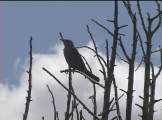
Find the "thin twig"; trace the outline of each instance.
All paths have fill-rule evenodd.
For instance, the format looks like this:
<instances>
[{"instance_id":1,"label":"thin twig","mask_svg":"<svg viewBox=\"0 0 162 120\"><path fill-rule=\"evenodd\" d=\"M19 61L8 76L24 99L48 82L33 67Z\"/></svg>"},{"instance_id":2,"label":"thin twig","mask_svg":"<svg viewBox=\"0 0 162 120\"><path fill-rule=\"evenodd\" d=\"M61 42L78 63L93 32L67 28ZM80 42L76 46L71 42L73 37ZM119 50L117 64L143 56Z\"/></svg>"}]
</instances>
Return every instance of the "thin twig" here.
<instances>
[{"instance_id":1,"label":"thin twig","mask_svg":"<svg viewBox=\"0 0 162 120\"><path fill-rule=\"evenodd\" d=\"M160 74L162 70L162 51L161 52L161 64L158 71L156 75L154 75L154 78L153 76L152 80L156 80L157 78ZM160 46L159 46L161 50L162 50L161 48Z\"/></svg>"},{"instance_id":2,"label":"thin twig","mask_svg":"<svg viewBox=\"0 0 162 120\"><path fill-rule=\"evenodd\" d=\"M162 101L162 99L161 99L154 100L155 103L161 101Z\"/></svg>"},{"instance_id":3,"label":"thin twig","mask_svg":"<svg viewBox=\"0 0 162 120\"><path fill-rule=\"evenodd\" d=\"M96 55L101 66L103 71L104 78L106 81L106 74L105 69L100 59L98 52L97 47L94 40L92 35L89 29L89 26L87 24L87 30L89 34L94 45L95 50L96 54Z\"/></svg>"},{"instance_id":4,"label":"thin twig","mask_svg":"<svg viewBox=\"0 0 162 120\"><path fill-rule=\"evenodd\" d=\"M159 17L159 20L157 25L153 31L152 29L152 34L153 34L158 30L161 25L162 16L159 15L162 15L162 11L160 11L160 4L156 1L155 1L157 5L158 9L157 8L158 12L158 13L155 17L151 18L152 21L158 17Z\"/></svg>"},{"instance_id":5,"label":"thin twig","mask_svg":"<svg viewBox=\"0 0 162 120\"><path fill-rule=\"evenodd\" d=\"M75 107L77 116L77 120L79 120L79 114L77 106ZM74 100L74 105L79 104L75 102L77 101L76 100L73 96ZM72 92L75 94L73 86L72 87Z\"/></svg>"},{"instance_id":6,"label":"thin twig","mask_svg":"<svg viewBox=\"0 0 162 120\"><path fill-rule=\"evenodd\" d=\"M117 115L119 119L120 120L122 120L120 113L120 109L119 105L118 96L117 88L115 78L113 78L114 89L115 93L115 99L116 103ZM123 95L124 95L124 94L123 93Z\"/></svg>"},{"instance_id":7,"label":"thin twig","mask_svg":"<svg viewBox=\"0 0 162 120\"><path fill-rule=\"evenodd\" d=\"M129 64L129 62L125 60L117 53L116 53L121 60Z\"/></svg>"},{"instance_id":8,"label":"thin twig","mask_svg":"<svg viewBox=\"0 0 162 120\"><path fill-rule=\"evenodd\" d=\"M119 39L119 43L120 41L119 45L120 45L122 50L124 54L127 59L127 61L131 61L130 60L129 56L128 56L123 44L121 39Z\"/></svg>"},{"instance_id":9,"label":"thin twig","mask_svg":"<svg viewBox=\"0 0 162 120\"><path fill-rule=\"evenodd\" d=\"M152 51L151 53L159 52L162 51L162 49L157 49L159 50Z\"/></svg>"},{"instance_id":10,"label":"thin twig","mask_svg":"<svg viewBox=\"0 0 162 120\"><path fill-rule=\"evenodd\" d=\"M123 25L117 28L120 29L124 27L127 27L129 25Z\"/></svg>"},{"instance_id":11,"label":"thin twig","mask_svg":"<svg viewBox=\"0 0 162 120\"><path fill-rule=\"evenodd\" d=\"M87 46L82 46L80 47L75 47L78 48L87 48L91 50L96 54L97 54L95 50ZM107 65L104 59L98 54L99 58L101 58L101 59L104 63L106 67Z\"/></svg>"},{"instance_id":12,"label":"thin twig","mask_svg":"<svg viewBox=\"0 0 162 120\"><path fill-rule=\"evenodd\" d=\"M137 106L143 110L143 107L141 105L137 104L134 104Z\"/></svg>"},{"instance_id":13,"label":"thin twig","mask_svg":"<svg viewBox=\"0 0 162 120\"><path fill-rule=\"evenodd\" d=\"M139 1L137 1L137 5L139 14L142 24L145 34L147 34L147 31L145 25L144 20L142 15L140 6Z\"/></svg>"},{"instance_id":14,"label":"thin twig","mask_svg":"<svg viewBox=\"0 0 162 120\"><path fill-rule=\"evenodd\" d=\"M74 101L72 101L72 106L71 113L69 113L69 117L72 116L74 109L78 107L77 106L80 104L78 102L76 105Z\"/></svg>"},{"instance_id":15,"label":"thin twig","mask_svg":"<svg viewBox=\"0 0 162 120\"><path fill-rule=\"evenodd\" d=\"M143 58L142 59L140 63L135 70L136 72L142 63L143 59Z\"/></svg>"},{"instance_id":16,"label":"thin twig","mask_svg":"<svg viewBox=\"0 0 162 120\"><path fill-rule=\"evenodd\" d=\"M90 66L87 61L85 57L80 54L80 55L84 60L90 71L92 73L91 67Z\"/></svg>"},{"instance_id":17,"label":"thin twig","mask_svg":"<svg viewBox=\"0 0 162 120\"><path fill-rule=\"evenodd\" d=\"M57 114L55 103L54 97L52 92L47 84L46 85L52 97L52 101L54 110L54 120L56 120L56 112Z\"/></svg>"},{"instance_id":18,"label":"thin twig","mask_svg":"<svg viewBox=\"0 0 162 120\"><path fill-rule=\"evenodd\" d=\"M124 94L123 94L116 100L115 101L111 108L110 109L111 112L116 103L117 102L121 99L120 98L124 96Z\"/></svg>"}]
</instances>

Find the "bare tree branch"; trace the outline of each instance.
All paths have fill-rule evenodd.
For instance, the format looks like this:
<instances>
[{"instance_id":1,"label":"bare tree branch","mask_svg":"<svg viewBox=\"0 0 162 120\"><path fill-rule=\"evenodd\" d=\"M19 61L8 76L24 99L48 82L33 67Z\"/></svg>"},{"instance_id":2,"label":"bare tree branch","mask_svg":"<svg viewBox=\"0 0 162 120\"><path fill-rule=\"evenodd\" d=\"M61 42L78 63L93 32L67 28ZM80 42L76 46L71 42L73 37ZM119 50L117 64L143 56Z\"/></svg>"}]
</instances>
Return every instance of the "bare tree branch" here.
<instances>
[{"instance_id":1,"label":"bare tree branch","mask_svg":"<svg viewBox=\"0 0 162 120\"><path fill-rule=\"evenodd\" d=\"M123 44L121 39L119 39L119 43L120 41L119 45L120 45L122 50L124 54L127 59L127 61L131 61L130 60L129 56L128 56Z\"/></svg>"},{"instance_id":2,"label":"bare tree branch","mask_svg":"<svg viewBox=\"0 0 162 120\"><path fill-rule=\"evenodd\" d=\"M114 14L114 31L112 51L110 63L110 67L108 75L108 79L105 80L105 84L104 95L103 112L102 117L103 120L107 120L109 116L110 100L110 94L112 82L114 78L114 69L115 65L116 53L117 47L118 33L118 29L119 31L118 26L118 1L115 1Z\"/></svg>"},{"instance_id":3,"label":"bare tree branch","mask_svg":"<svg viewBox=\"0 0 162 120\"><path fill-rule=\"evenodd\" d=\"M144 20L142 15L140 6L139 1L137 1L137 5L139 14L142 24L145 34L147 34L147 31L145 25Z\"/></svg>"},{"instance_id":4,"label":"bare tree branch","mask_svg":"<svg viewBox=\"0 0 162 120\"><path fill-rule=\"evenodd\" d=\"M96 55L101 66L103 71L104 76L104 80L106 80L106 74L105 69L99 57L97 47L94 40L92 35L89 29L88 25L87 24L87 29L92 41L93 42L96 54Z\"/></svg>"},{"instance_id":5,"label":"bare tree branch","mask_svg":"<svg viewBox=\"0 0 162 120\"><path fill-rule=\"evenodd\" d=\"M117 28L119 29L129 26L127 25L123 25L119 27Z\"/></svg>"},{"instance_id":6,"label":"bare tree branch","mask_svg":"<svg viewBox=\"0 0 162 120\"><path fill-rule=\"evenodd\" d=\"M77 106L80 104L78 102L76 105L73 99L72 104L72 108L70 114L69 112L69 117L72 116L74 109L78 107Z\"/></svg>"},{"instance_id":7,"label":"bare tree branch","mask_svg":"<svg viewBox=\"0 0 162 120\"><path fill-rule=\"evenodd\" d=\"M74 70L76 71L72 70L73 71L79 73L85 76L87 77L85 78L88 78L91 82L96 84L103 88L105 87L105 86L94 80L90 77L84 73L78 70ZM64 72L65 72L65 73L69 71L67 68L66 70L62 70L60 71L61 73Z\"/></svg>"},{"instance_id":8,"label":"bare tree branch","mask_svg":"<svg viewBox=\"0 0 162 120\"><path fill-rule=\"evenodd\" d=\"M69 92L70 91L72 91L72 78L71 71L71 67L69 65L69 85L68 98L67 103L67 107L65 115L65 120L69 120L70 116L69 111L70 111L71 97L71 92Z\"/></svg>"},{"instance_id":9,"label":"bare tree branch","mask_svg":"<svg viewBox=\"0 0 162 120\"><path fill-rule=\"evenodd\" d=\"M94 114L97 115L97 107L96 94L96 87L94 83L93 84L94 95L93 100L94 98ZM95 116L94 118L93 116L93 120L96 120Z\"/></svg>"},{"instance_id":10,"label":"bare tree branch","mask_svg":"<svg viewBox=\"0 0 162 120\"><path fill-rule=\"evenodd\" d=\"M115 78L113 80L115 95L116 106L117 112L117 116L119 120L122 120L122 118L120 114L122 113L120 113L119 100L124 94L118 99L118 95L116 83Z\"/></svg>"},{"instance_id":11,"label":"bare tree branch","mask_svg":"<svg viewBox=\"0 0 162 120\"><path fill-rule=\"evenodd\" d=\"M159 15L162 15L162 11L160 11L160 4L156 1L155 1L157 5L158 9L157 8L158 12L158 13L155 17L151 18L152 21L158 17L159 17L159 21L157 25L153 31L152 32L153 35L159 28L161 26L162 16Z\"/></svg>"},{"instance_id":12,"label":"bare tree branch","mask_svg":"<svg viewBox=\"0 0 162 120\"><path fill-rule=\"evenodd\" d=\"M91 67L89 65L85 57L80 54L81 56L84 60L90 71L92 73Z\"/></svg>"},{"instance_id":13,"label":"bare tree branch","mask_svg":"<svg viewBox=\"0 0 162 120\"><path fill-rule=\"evenodd\" d=\"M127 10L129 15L130 15L130 19L131 17L133 23L134 20L134 16L133 18L134 14L131 9L131 5L129 1L126 2L128 2L127 4L124 0L123 3L125 6ZM144 57L145 55L145 53L142 41L142 39L139 32L137 28L136 27L136 31L138 35L139 41L140 39L140 44L143 54Z\"/></svg>"},{"instance_id":14,"label":"bare tree branch","mask_svg":"<svg viewBox=\"0 0 162 120\"><path fill-rule=\"evenodd\" d=\"M87 48L91 50L96 54L97 54L95 50L87 46L82 46L80 47L75 47L78 48ZM105 65L106 67L107 65L104 59L98 54L98 57L102 60ZM96 55L95 54L95 56L96 56Z\"/></svg>"},{"instance_id":15,"label":"bare tree branch","mask_svg":"<svg viewBox=\"0 0 162 120\"><path fill-rule=\"evenodd\" d=\"M127 94L127 91L126 91L122 89L119 89L122 91Z\"/></svg>"},{"instance_id":16,"label":"bare tree branch","mask_svg":"<svg viewBox=\"0 0 162 120\"><path fill-rule=\"evenodd\" d=\"M76 103L76 100L73 96L74 100L74 105L77 105L75 108L76 110L77 120L79 120L79 114L77 106L78 106L77 104L79 103ZM72 91L75 95L75 93L72 85Z\"/></svg>"},{"instance_id":17,"label":"bare tree branch","mask_svg":"<svg viewBox=\"0 0 162 120\"><path fill-rule=\"evenodd\" d=\"M161 101L162 101L162 99L157 99L159 100L154 100L155 103Z\"/></svg>"},{"instance_id":18,"label":"bare tree branch","mask_svg":"<svg viewBox=\"0 0 162 120\"><path fill-rule=\"evenodd\" d=\"M29 71L26 72L29 74L29 81L28 79L29 83L28 90L27 92L28 96L26 98L26 104L24 105L26 105L24 114L23 115L23 120L27 120L28 113L29 109L30 101L32 101L31 98L32 82L32 58L33 60L32 55L32 37L30 37L30 53L29 51L30 57L30 62Z\"/></svg>"},{"instance_id":19,"label":"bare tree branch","mask_svg":"<svg viewBox=\"0 0 162 120\"><path fill-rule=\"evenodd\" d=\"M159 52L162 51L162 49L157 49L159 50L152 51L151 53Z\"/></svg>"},{"instance_id":20,"label":"bare tree branch","mask_svg":"<svg viewBox=\"0 0 162 120\"><path fill-rule=\"evenodd\" d=\"M140 63L135 70L136 72L142 63L143 59L143 58L142 59Z\"/></svg>"},{"instance_id":21,"label":"bare tree branch","mask_svg":"<svg viewBox=\"0 0 162 120\"><path fill-rule=\"evenodd\" d=\"M127 63L129 63L129 62L125 60L117 53L116 53L121 60Z\"/></svg>"},{"instance_id":22,"label":"bare tree branch","mask_svg":"<svg viewBox=\"0 0 162 120\"><path fill-rule=\"evenodd\" d=\"M136 21L136 16L135 14L131 17L133 18L132 23L133 21L133 41L132 48L132 52L131 56L132 55L129 62L129 70L128 81L127 96L126 111L126 120L131 120L132 108L133 97L133 93L134 77L134 67L136 56L137 52L136 54L137 44L136 24L137 19Z\"/></svg>"},{"instance_id":23,"label":"bare tree branch","mask_svg":"<svg viewBox=\"0 0 162 120\"><path fill-rule=\"evenodd\" d=\"M138 104L134 104L139 107L143 110L143 107L140 105Z\"/></svg>"},{"instance_id":24,"label":"bare tree branch","mask_svg":"<svg viewBox=\"0 0 162 120\"><path fill-rule=\"evenodd\" d=\"M87 48L91 50L96 54L97 54L95 50L87 46L82 46L80 47L75 47L78 48ZM98 54L99 57L104 63L106 67L107 65L104 59ZM95 56L96 56L96 55L95 54Z\"/></svg>"},{"instance_id":25,"label":"bare tree branch","mask_svg":"<svg viewBox=\"0 0 162 120\"><path fill-rule=\"evenodd\" d=\"M110 109L111 112L113 108L116 104L116 102L117 102L125 95L123 94L116 100L115 101L111 108Z\"/></svg>"},{"instance_id":26,"label":"bare tree branch","mask_svg":"<svg viewBox=\"0 0 162 120\"><path fill-rule=\"evenodd\" d=\"M52 101L54 110L54 120L56 120L56 115L57 113L55 103L54 97L52 92L47 84L46 85L52 97Z\"/></svg>"},{"instance_id":27,"label":"bare tree branch","mask_svg":"<svg viewBox=\"0 0 162 120\"><path fill-rule=\"evenodd\" d=\"M108 77L109 67L110 67L109 62L110 62L109 59L109 51L108 44L108 40L106 38L106 51L107 63L107 67L106 65L107 69L107 75Z\"/></svg>"}]
</instances>

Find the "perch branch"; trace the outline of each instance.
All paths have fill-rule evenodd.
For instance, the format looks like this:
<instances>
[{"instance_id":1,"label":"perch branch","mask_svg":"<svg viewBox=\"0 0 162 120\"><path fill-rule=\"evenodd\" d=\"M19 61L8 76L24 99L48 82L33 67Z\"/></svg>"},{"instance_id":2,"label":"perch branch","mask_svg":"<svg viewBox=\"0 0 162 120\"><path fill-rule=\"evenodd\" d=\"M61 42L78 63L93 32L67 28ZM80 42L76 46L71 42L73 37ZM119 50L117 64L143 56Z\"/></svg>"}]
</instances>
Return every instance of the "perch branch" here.
<instances>
[{"instance_id":1,"label":"perch branch","mask_svg":"<svg viewBox=\"0 0 162 120\"><path fill-rule=\"evenodd\" d=\"M76 70L74 71L83 75L87 77L85 78L87 78L93 83L98 85L103 88L105 87L101 84L97 82L90 77L88 76L84 73L78 70ZM61 73L64 72L65 72L65 73L69 71L67 68L66 70L62 70L60 71Z\"/></svg>"}]
</instances>

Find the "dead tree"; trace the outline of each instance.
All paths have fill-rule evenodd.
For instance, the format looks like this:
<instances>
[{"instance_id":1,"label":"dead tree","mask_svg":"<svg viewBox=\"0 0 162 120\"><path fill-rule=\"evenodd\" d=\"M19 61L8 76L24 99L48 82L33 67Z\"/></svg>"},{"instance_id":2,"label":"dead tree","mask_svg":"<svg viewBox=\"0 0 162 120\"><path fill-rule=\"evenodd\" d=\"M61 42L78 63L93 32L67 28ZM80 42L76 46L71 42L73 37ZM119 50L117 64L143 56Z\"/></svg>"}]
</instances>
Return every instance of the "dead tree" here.
<instances>
[{"instance_id":1,"label":"dead tree","mask_svg":"<svg viewBox=\"0 0 162 120\"><path fill-rule=\"evenodd\" d=\"M106 20L114 24L114 32L112 32L107 28L95 20L92 19L93 22L105 30L109 34L112 36L113 40L112 46L111 55L109 55L108 41L106 38L106 61L99 53L95 41L88 25L87 26L87 31L94 45L94 49L87 46L76 47L79 48L86 48L94 52L99 64L102 66L100 71L103 76L105 84L103 85L95 81L91 78L82 72L77 70L72 70L72 68L65 69L60 71L62 73L69 73L69 86L67 87L61 83L61 80L57 79L58 78L45 68L43 66L42 69L46 72L52 77L68 92L67 99L67 104L65 114L65 120L71 120L75 119L73 114L76 114L77 120L85 120L82 110L83 109L79 110L78 107L79 103L93 118L93 120L109 120L109 115L111 111L116 110L116 115L111 120L122 120L122 116L120 112L120 106L119 101L123 94L118 97L118 88L116 82L114 71L115 67L116 55L123 61L127 63L129 67L128 76L128 86L127 90L119 89L126 94L127 99L126 100L126 120L131 120L132 115L133 99L133 93L135 90L133 89L134 81L134 73L140 66L143 61L145 66L144 79L144 90L143 88L144 97L139 96L143 101L143 106L136 103L136 105L142 109L142 115L138 115L144 120L153 120L154 112L155 112L154 108L154 104L162 100L162 99L155 99L155 95L156 81L161 72L162 68L162 49L159 45L159 50L152 51L152 38L156 31L160 28L161 24L162 16L162 12L160 6L160 4L156 1L158 14L151 18L148 12L148 27L146 27L143 16L141 10L139 1L137 1L137 7L139 14L140 20L142 23L142 27L144 31L146 38L146 50L143 46L144 41L143 41L139 32L137 28L137 20L136 13L133 13L130 2L128 0L127 2L123 1L123 3L132 21L133 28L132 30L133 34L132 39L132 47L131 56L129 56L126 49L123 44L121 36L126 36L118 31L121 30L119 29L129 26L127 25L118 26L118 1L115 1L114 10L114 20ZM76 72L85 76L92 82L94 94L88 98L92 99L93 105L93 111L85 105L85 103L78 98L73 88L72 81L72 76L71 72ZM32 47L31 43L32 37L30 43L30 58L29 79L29 86L28 95L26 103L26 107L24 115L24 120L28 119L27 118L29 108L29 104L31 100L31 91L32 85L31 80L32 58ZM98 115L97 111L96 90L96 85L104 89L104 96L102 112ZM161 52L161 64L157 73L154 72L154 65L151 59L151 55L156 52ZM137 51L137 42L140 42L141 49L143 54L141 57L142 59L139 65L135 71L135 63ZM47 86L49 91L52 97L52 101L54 109L54 120L59 120L59 119L54 100L54 96L48 85ZM125 59L117 53L118 43L124 54ZM154 29L152 29L152 22L156 19L158 19L158 22ZM91 73L92 71L86 59L82 56ZM110 97L112 87L114 87L114 93L115 93L113 98ZM60 32L61 39L64 38ZM113 107L116 106L116 108ZM41 118L44 119L44 117Z\"/></svg>"},{"instance_id":2,"label":"dead tree","mask_svg":"<svg viewBox=\"0 0 162 120\"><path fill-rule=\"evenodd\" d=\"M145 70L144 87L144 97L139 97L142 98L143 102L143 106L136 104L138 106L142 109L143 113L143 115L141 116L143 120L153 120L153 118L155 99L154 101L155 89L156 79L160 73L162 68L161 69L161 65L159 68L160 68L158 72L155 77L154 71L153 64L151 61L151 55L152 41L152 37L154 34L159 28L161 24L161 19L160 15L162 15L162 11L160 11L160 4L157 2L156 1L157 6L158 10L157 8L158 13L157 15L151 18L150 17L149 13L147 14L148 16L148 27L146 28L144 20L142 15L140 5L138 0L137 2L137 6L141 22L142 22L142 26L145 34L146 34L146 51L145 51L143 46L143 42L137 28L134 29L134 34L137 34L136 38L134 35L134 38L140 40L141 48L143 53L142 60L144 61L145 65ZM127 2L123 2L127 10L129 15L132 20L133 26L137 25L136 24L134 20L134 16L135 16L132 11L130 2L129 1ZM126 120L131 120L131 108L129 108L130 104L129 105L128 101L131 100L131 99L127 97L127 108L126 115ZM152 30L152 23L157 17L159 20L159 21L156 27ZM152 68L152 79L150 76L151 66ZM128 83L128 92L130 87ZM134 56L132 55L137 54L135 53L131 55ZM151 93L149 92L151 89ZM135 45L132 46L135 47Z\"/></svg>"},{"instance_id":3,"label":"dead tree","mask_svg":"<svg viewBox=\"0 0 162 120\"><path fill-rule=\"evenodd\" d=\"M27 89L27 94L28 96L26 98L26 104L24 105L26 105L24 114L23 115L23 120L27 120L28 113L29 109L30 101L32 101L31 98L32 82L32 58L33 60L32 55L32 37L30 37L30 42L29 40L30 46L30 53L29 51L30 57L30 62L29 71L26 72L29 74L29 81L28 79L29 83L28 90Z\"/></svg>"},{"instance_id":4,"label":"dead tree","mask_svg":"<svg viewBox=\"0 0 162 120\"><path fill-rule=\"evenodd\" d=\"M144 89L144 97L139 97L143 99L143 106L136 104L138 106L143 109L143 115L141 116L143 120L153 120L154 106L155 102L157 102L161 100L162 99L156 100L154 100L155 90L156 79L160 73L162 68L160 65L159 69L160 68L157 74L155 76L153 64L151 61L151 48L152 44L151 43L153 34L157 31L161 24L161 16L160 18L161 13L160 8L158 2L156 2L158 6L158 13L155 17L151 18L150 17L148 13L148 30L146 30L140 7L139 2L137 2L137 7L139 11L139 15L142 22L142 25L147 38L146 47L146 52L144 49L142 40L136 24L137 19L135 13L133 13L129 2L123 2L129 14L132 21L133 27L133 31L132 29L133 34L132 41L132 50L131 57L129 57L125 48L122 42L122 40L120 36L125 34L123 34L119 33L119 29L120 29L129 25L118 26L118 3L119 2L115 1L114 14L114 20L108 20L108 21L113 23L114 25L114 33L112 32L104 26L92 19L92 21L107 31L113 38L112 52L109 60L109 56L108 45L107 46L108 42L106 39L106 52L107 60L105 61L98 53L97 47L94 41L94 39L88 25L87 24L87 29L93 43L95 49L90 48L86 46L79 47L81 48L85 47L91 50L95 53L100 65L103 69L99 71L103 74L104 78L105 84L104 86L99 84L100 86L104 88L104 99L103 110L101 114L101 119L104 120L108 120L109 118L109 114L113 109L114 105L116 105L117 116L111 119L117 119L122 120L122 118L120 114L120 109L118 101L123 95L122 96L118 98L117 86L115 80L114 69L115 65L116 55L118 55L120 59L127 63L128 63L129 67L128 80L128 86L127 91L122 89L119 90L123 91L127 95L126 106L126 120L131 120L133 95L134 89L133 90L134 78L134 74L135 70L134 69L136 56L137 42L139 41L141 45L141 48L143 53L142 60L144 61L145 65L145 75L144 82L145 80ZM85 109L93 116L93 120L100 119L96 116L97 112L96 102L95 101L94 108L94 113L87 108ZM126 60L123 59L117 52L117 44L118 42L125 56ZM114 84L115 96L115 101L113 105L112 105L114 98L110 100L111 88L112 83ZM151 31L151 25L154 19L157 19L155 18L159 18L159 22L155 29ZM152 67L152 80L150 77L150 71ZM94 96L91 98L95 100L95 85L94 87ZM83 118L81 112L80 111L80 116L81 120ZM151 86L151 93L149 93L149 86ZM69 90L67 91L70 91L70 87L69 85ZM157 51L161 51L161 49ZM106 67L107 69L104 68ZM149 100L150 97L150 102ZM80 102L83 104L81 101ZM66 104L69 105L71 104Z\"/></svg>"}]
</instances>

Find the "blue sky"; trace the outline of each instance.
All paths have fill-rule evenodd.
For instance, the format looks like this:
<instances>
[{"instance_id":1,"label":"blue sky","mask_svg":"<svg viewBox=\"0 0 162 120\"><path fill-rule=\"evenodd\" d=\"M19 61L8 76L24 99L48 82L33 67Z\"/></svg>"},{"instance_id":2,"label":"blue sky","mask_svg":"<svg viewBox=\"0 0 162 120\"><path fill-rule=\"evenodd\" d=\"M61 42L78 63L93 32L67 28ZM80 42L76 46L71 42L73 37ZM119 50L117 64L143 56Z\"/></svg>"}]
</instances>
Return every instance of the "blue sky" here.
<instances>
[{"instance_id":1,"label":"blue sky","mask_svg":"<svg viewBox=\"0 0 162 120\"><path fill-rule=\"evenodd\" d=\"M33 2L29 1L21 2L2 1L1 4L1 81L3 85L14 86L21 87L21 80L25 70L28 70L27 66L29 61L28 62L29 52L29 40L32 35L33 39L33 53L36 55L53 55L58 54L60 55L56 48L62 52L62 49L55 47L61 44L59 32L61 32L64 38L67 38L73 40L75 46L81 46L90 44L90 38L85 25L89 25L91 31L100 51L104 56L105 52L105 39L108 39L110 51L111 51L112 41L113 39L108 33L90 20L93 19L97 21L106 27L113 32L114 28L113 24L106 20L113 20L114 10L114 1L102 1L90 2L92 1L85 2L81 1L77 2L66 2L54 1ZM132 32L132 27L130 18L122 2L119 2L119 26L128 24L129 26L119 31L127 36L122 37L124 45L129 55L131 54ZM146 25L147 27L147 12L149 12L151 17L157 14L156 8L156 4L153 2L140 2L141 4L142 12L145 18ZM157 49L159 45L162 45L162 26L153 37L153 50ZM159 53L155 53L152 58L154 63L158 68L159 64ZM138 28L140 32L144 42L146 41L145 36L142 28L141 27L141 21L138 19ZM142 53L140 48L138 45L137 53L138 51L136 63L138 64L140 62ZM132 4L133 11L136 12L137 18L139 17L136 7L136 2L131 2ZM118 52L124 59L123 53L118 45ZM156 22L152 25L156 24Z\"/></svg>"},{"instance_id":2,"label":"blue sky","mask_svg":"<svg viewBox=\"0 0 162 120\"><path fill-rule=\"evenodd\" d=\"M60 43L60 39L59 32L62 32L63 36L67 38L71 39L75 41L76 46L83 45L89 41L89 37L87 33L86 26L88 24L92 24L90 19L93 18L99 20L106 18L107 11L109 11L106 2L3 2L1 7L2 11L2 38L1 36L2 42L1 41L2 49L2 84L6 79L13 84L16 82L15 74L13 70L14 64L18 56L22 61L28 56L29 48L29 39L31 35L33 38L33 53L50 53L49 48L55 44ZM113 9L113 1L108 4L112 4ZM101 8L102 5L102 10ZM10 79L15 79L13 80Z\"/></svg>"},{"instance_id":3,"label":"blue sky","mask_svg":"<svg viewBox=\"0 0 162 120\"><path fill-rule=\"evenodd\" d=\"M60 1L52 2L47 2L2 2L1 7L1 40L1 53L2 57L1 62L2 73L1 80L3 84L6 81L12 84L17 83L17 79L15 75L21 73L21 68L18 68L20 73L15 73L14 69L13 69L16 59L19 58L21 59L20 63L23 62L26 57L28 57L29 45L29 39L31 35L33 38L33 53L50 53L49 48L56 44L60 43L59 38L60 40L59 32L62 32L64 38L68 38L74 41L75 46L81 46L86 44L90 39L86 29L86 25L89 25L90 29L96 40L99 45L99 49L105 52L105 39L108 39L111 46L112 37L105 31L101 28L92 22L91 19L97 20L99 22L104 25L112 31L113 31L113 24L106 21L108 19L113 19L114 1L106 2L81 2L83 1L77 2L58 2ZM126 10L121 2L119 2L119 25L124 25L132 23L131 22ZM132 31L130 31L131 27L122 28L121 32L127 35L123 40L128 50L130 48ZM146 13L148 9L152 16L156 11L156 4L153 2L142 2L140 6L144 5L143 13ZM155 48L162 44L160 40L155 40L153 48ZM135 10L136 4L134 1L132 6ZM146 14L143 15L146 16Z\"/></svg>"},{"instance_id":4,"label":"blue sky","mask_svg":"<svg viewBox=\"0 0 162 120\"><path fill-rule=\"evenodd\" d=\"M6 81L12 84L17 83L17 79L14 74L16 74L13 68L15 62L17 58L21 58L20 63L23 62L26 57L28 57L29 45L29 39L31 35L33 38L33 53L50 53L49 48L56 44L60 43L59 38L60 40L59 32L62 32L64 38L68 38L74 41L75 46L81 46L86 44L90 39L90 38L87 32L86 25L89 25L92 33L96 41L99 45L99 49L105 52L105 39L108 39L111 46L112 37L105 31L90 20L92 19L96 20L108 28L113 32L113 24L106 21L108 19L113 20L114 1L106 2L81 2L58 2L60 1L52 2L42 2L2 2L1 7L1 40L1 53L2 57L1 62L2 73L1 80L3 84ZM130 48L132 31L130 31L131 27L131 22L126 10L121 2L119 2L119 25L123 25L130 24L130 27L124 28L120 31L128 36L122 39L128 50ZM143 12L145 17L148 10L152 16L156 11L156 4L153 2L141 2L141 6L144 6ZM156 39L154 43L153 49L155 49L162 44L160 40ZM135 11L136 4L134 1L132 6ZM20 73L22 68L18 68ZM140 23L140 20L136 21Z\"/></svg>"}]
</instances>

